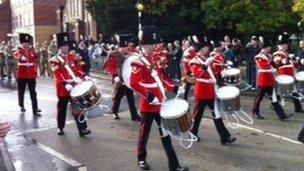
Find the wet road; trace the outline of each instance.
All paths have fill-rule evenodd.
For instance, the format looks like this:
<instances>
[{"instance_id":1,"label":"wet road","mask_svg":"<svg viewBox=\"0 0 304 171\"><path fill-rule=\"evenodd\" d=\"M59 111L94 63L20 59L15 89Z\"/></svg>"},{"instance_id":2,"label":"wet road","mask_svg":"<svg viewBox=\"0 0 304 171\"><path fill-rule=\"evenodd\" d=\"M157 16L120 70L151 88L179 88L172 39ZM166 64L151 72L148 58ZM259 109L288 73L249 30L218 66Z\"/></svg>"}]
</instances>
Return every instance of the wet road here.
<instances>
[{"instance_id":1,"label":"wet road","mask_svg":"<svg viewBox=\"0 0 304 171\"><path fill-rule=\"evenodd\" d=\"M1 107L0 117L10 121L13 125L12 130L4 141L12 159L12 163L16 170L42 170L46 171L61 170L86 170L101 171L105 170L130 171L137 170L135 154L139 123L131 122L125 100L122 102L121 113L122 119L118 121L114 120L109 116L111 103L111 90L112 86L108 80L98 80L98 85L103 95L102 105L90 112L89 128L94 132L88 138L79 138L75 125L72 119L68 116L65 136L57 136L56 131L56 99L53 81L49 79L38 79L37 90L39 102L39 107L42 111L43 117L39 118L33 117L30 108L30 99L27 91L26 99L27 113L20 114L17 102L17 90L3 82L0 88L0 103ZM207 118L202 121L200 135L203 141L196 144L189 150L184 149L174 140L175 147L182 164L189 166L191 170L199 171L204 170L297 170L304 170L304 146L296 141L296 137L304 122L304 114L296 114L286 122L279 121L269 107L269 103L265 100L261 108L261 112L267 119L256 122L252 125L243 124L239 129L229 129L239 140L232 146L221 146L212 121ZM157 129L153 128L148 147L148 158L153 170L167 170L166 159L158 136ZM242 103L244 111L250 111L254 98L250 96L242 96ZM287 102L285 108L288 113L292 112L292 104ZM210 118L210 113L207 109L206 116ZM189 102L192 104L193 98Z\"/></svg>"}]
</instances>

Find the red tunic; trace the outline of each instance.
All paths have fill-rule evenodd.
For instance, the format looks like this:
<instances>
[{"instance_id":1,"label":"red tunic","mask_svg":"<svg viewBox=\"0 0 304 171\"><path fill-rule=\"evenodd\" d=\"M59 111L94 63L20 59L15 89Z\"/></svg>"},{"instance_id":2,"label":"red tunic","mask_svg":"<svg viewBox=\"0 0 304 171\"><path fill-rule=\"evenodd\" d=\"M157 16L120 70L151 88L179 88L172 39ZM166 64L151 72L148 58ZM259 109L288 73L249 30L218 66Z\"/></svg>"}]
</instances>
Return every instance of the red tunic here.
<instances>
[{"instance_id":1,"label":"red tunic","mask_svg":"<svg viewBox=\"0 0 304 171\"><path fill-rule=\"evenodd\" d=\"M14 53L14 57L17 61L17 66L18 64L17 71L17 78L20 79L35 79L37 76L37 57L33 48L23 49L25 48L19 47L18 47L16 51ZM24 57L28 60L22 62L21 58Z\"/></svg>"},{"instance_id":2,"label":"red tunic","mask_svg":"<svg viewBox=\"0 0 304 171\"><path fill-rule=\"evenodd\" d=\"M196 81L194 89L194 96L196 100L211 100L215 98L215 93L214 84L208 72L202 69L202 66L198 59L199 57L204 63L206 58L197 56L190 61L190 67L193 75Z\"/></svg>"},{"instance_id":3,"label":"red tunic","mask_svg":"<svg viewBox=\"0 0 304 171\"><path fill-rule=\"evenodd\" d=\"M255 56L254 60L255 59L256 66L258 70L257 81L257 85L260 87L273 87L275 83L275 78L273 74L271 69L272 67L271 61L268 59L272 59L265 56L267 55L262 52L256 56ZM268 55L270 55L269 53Z\"/></svg>"},{"instance_id":4,"label":"red tunic","mask_svg":"<svg viewBox=\"0 0 304 171\"><path fill-rule=\"evenodd\" d=\"M83 79L85 75L85 73L79 65L77 65L75 58L75 56L70 54L65 57L64 56L60 54L60 55L52 57L50 60L51 65L53 73L56 86L56 90L57 96L62 98L65 97L69 97L70 95L70 93L66 90L65 86L67 83L72 84L70 83L74 84L73 80L71 76L68 72L64 65L64 64L69 65L75 76L80 78ZM61 57L64 61L65 62L62 62L57 58Z\"/></svg>"},{"instance_id":5,"label":"red tunic","mask_svg":"<svg viewBox=\"0 0 304 171\"><path fill-rule=\"evenodd\" d=\"M289 54L286 52L280 50L276 52L272 55L275 57L279 57L281 58L280 63L276 65L278 71L278 75L288 75L293 77L294 75L294 66L293 62L289 59ZM286 62L287 63L283 63L284 59Z\"/></svg>"},{"instance_id":6,"label":"red tunic","mask_svg":"<svg viewBox=\"0 0 304 171\"><path fill-rule=\"evenodd\" d=\"M115 53L116 51L112 52L108 55L108 58L106 62L105 63L104 68L107 73L112 76L116 74L117 65L118 61L117 56Z\"/></svg>"},{"instance_id":7,"label":"red tunic","mask_svg":"<svg viewBox=\"0 0 304 171\"><path fill-rule=\"evenodd\" d=\"M225 65L225 58L223 54L218 52L213 51L210 55L213 59L213 63L211 64L211 68L218 82L220 82L221 78L221 73L224 69Z\"/></svg>"},{"instance_id":8,"label":"red tunic","mask_svg":"<svg viewBox=\"0 0 304 171\"><path fill-rule=\"evenodd\" d=\"M151 104L147 101L148 93L148 92L152 93L155 97L157 97L160 102L163 102L164 97L163 96L155 81L155 80L151 75L151 69L138 59L139 60L136 60L131 63L132 67L132 71L130 79L130 85L134 91L138 93L140 95L139 106L141 112L145 112L158 113L160 112L160 105L149 105ZM173 91L175 86L159 69L155 69L164 87L167 91ZM151 59L151 55L149 59Z\"/></svg>"}]
</instances>

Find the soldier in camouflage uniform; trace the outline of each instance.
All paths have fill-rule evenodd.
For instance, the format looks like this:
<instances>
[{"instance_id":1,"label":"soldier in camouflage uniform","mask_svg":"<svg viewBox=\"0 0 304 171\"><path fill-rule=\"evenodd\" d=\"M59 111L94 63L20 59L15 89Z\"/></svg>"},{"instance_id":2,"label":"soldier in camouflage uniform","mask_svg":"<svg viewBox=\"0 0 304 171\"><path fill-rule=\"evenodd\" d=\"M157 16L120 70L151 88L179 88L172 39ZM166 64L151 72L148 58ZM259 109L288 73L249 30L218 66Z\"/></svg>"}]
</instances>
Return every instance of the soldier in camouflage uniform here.
<instances>
[{"instance_id":1,"label":"soldier in camouflage uniform","mask_svg":"<svg viewBox=\"0 0 304 171\"><path fill-rule=\"evenodd\" d=\"M47 48L48 55L49 59L54 56L57 55L58 51L58 48L54 40L52 40L51 43ZM53 77L53 75L51 69L50 71L52 79Z\"/></svg>"},{"instance_id":2,"label":"soldier in camouflage uniform","mask_svg":"<svg viewBox=\"0 0 304 171\"><path fill-rule=\"evenodd\" d=\"M1 80L5 80L4 79L6 76L6 69L5 60L4 49L6 45L5 41L4 43L3 41L0 45L0 74Z\"/></svg>"},{"instance_id":3,"label":"soldier in camouflage uniform","mask_svg":"<svg viewBox=\"0 0 304 171\"><path fill-rule=\"evenodd\" d=\"M52 76L51 75L49 62L48 64L48 59L49 55L48 57L47 45L47 41L45 41L42 45L40 49L40 66L41 64L40 69L41 69L40 71L40 75L44 77L47 75L45 73L47 72L48 77Z\"/></svg>"},{"instance_id":4,"label":"soldier in camouflage uniform","mask_svg":"<svg viewBox=\"0 0 304 171\"><path fill-rule=\"evenodd\" d=\"M5 47L4 49L4 53L6 57L6 64L8 80L10 82L13 76L15 77L16 71L16 63L13 56L13 49L14 47L11 41L9 41Z\"/></svg>"}]
</instances>

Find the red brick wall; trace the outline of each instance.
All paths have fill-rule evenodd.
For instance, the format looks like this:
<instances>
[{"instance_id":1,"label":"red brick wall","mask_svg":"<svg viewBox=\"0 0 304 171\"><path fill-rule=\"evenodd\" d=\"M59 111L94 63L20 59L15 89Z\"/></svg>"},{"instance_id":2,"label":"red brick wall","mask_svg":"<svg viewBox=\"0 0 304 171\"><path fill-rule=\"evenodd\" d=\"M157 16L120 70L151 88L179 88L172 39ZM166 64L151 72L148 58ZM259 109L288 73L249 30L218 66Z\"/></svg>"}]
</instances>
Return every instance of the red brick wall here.
<instances>
[{"instance_id":1,"label":"red brick wall","mask_svg":"<svg viewBox=\"0 0 304 171\"><path fill-rule=\"evenodd\" d=\"M67 0L35 0L34 3L34 9L35 21L35 25L49 25L47 26L53 25L57 25L57 16L56 11L60 5L65 5L66 1Z\"/></svg>"},{"instance_id":2,"label":"red brick wall","mask_svg":"<svg viewBox=\"0 0 304 171\"><path fill-rule=\"evenodd\" d=\"M4 40L8 40L8 36L7 38L6 34L11 32L11 15L10 0L7 0L0 4L0 42Z\"/></svg>"}]
</instances>

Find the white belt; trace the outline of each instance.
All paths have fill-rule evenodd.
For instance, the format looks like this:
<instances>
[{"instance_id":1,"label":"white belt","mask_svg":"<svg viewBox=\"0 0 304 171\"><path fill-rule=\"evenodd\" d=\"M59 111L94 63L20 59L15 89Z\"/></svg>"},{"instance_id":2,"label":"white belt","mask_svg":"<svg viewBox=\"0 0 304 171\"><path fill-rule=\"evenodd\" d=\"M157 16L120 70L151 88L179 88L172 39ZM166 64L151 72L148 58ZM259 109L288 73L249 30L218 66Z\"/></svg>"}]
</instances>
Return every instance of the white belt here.
<instances>
[{"instance_id":1,"label":"white belt","mask_svg":"<svg viewBox=\"0 0 304 171\"><path fill-rule=\"evenodd\" d=\"M139 82L140 85L146 88L157 88L158 87L157 83L146 84L146 83Z\"/></svg>"},{"instance_id":2,"label":"white belt","mask_svg":"<svg viewBox=\"0 0 304 171\"><path fill-rule=\"evenodd\" d=\"M195 80L203 83L213 84L215 82L211 79L206 79L198 78Z\"/></svg>"},{"instance_id":3,"label":"white belt","mask_svg":"<svg viewBox=\"0 0 304 171\"><path fill-rule=\"evenodd\" d=\"M35 64L33 63L18 63L18 66L33 66Z\"/></svg>"},{"instance_id":4,"label":"white belt","mask_svg":"<svg viewBox=\"0 0 304 171\"><path fill-rule=\"evenodd\" d=\"M284 68L293 68L293 65L284 65L280 67L279 68L279 69Z\"/></svg>"},{"instance_id":5,"label":"white belt","mask_svg":"<svg viewBox=\"0 0 304 171\"><path fill-rule=\"evenodd\" d=\"M191 60L189 59L185 59L184 57L183 61L185 62L189 62Z\"/></svg>"},{"instance_id":6,"label":"white belt","mask_svg":"<svg viewBox=\"0 0 304 171\"><path fill-rule=\"evenodd\" d=\"M261 73L272 73L272 69L259 69L258 72Z\"/></svg>"}]
</instances>

